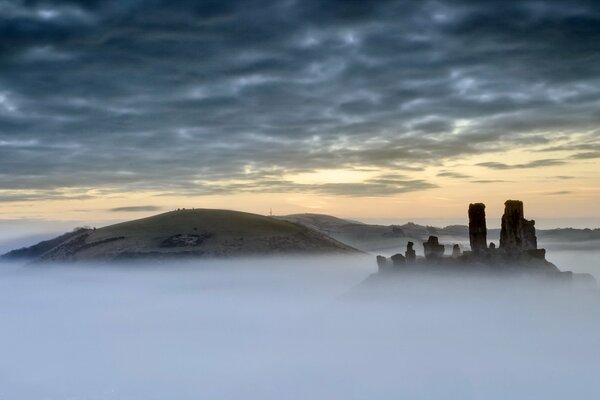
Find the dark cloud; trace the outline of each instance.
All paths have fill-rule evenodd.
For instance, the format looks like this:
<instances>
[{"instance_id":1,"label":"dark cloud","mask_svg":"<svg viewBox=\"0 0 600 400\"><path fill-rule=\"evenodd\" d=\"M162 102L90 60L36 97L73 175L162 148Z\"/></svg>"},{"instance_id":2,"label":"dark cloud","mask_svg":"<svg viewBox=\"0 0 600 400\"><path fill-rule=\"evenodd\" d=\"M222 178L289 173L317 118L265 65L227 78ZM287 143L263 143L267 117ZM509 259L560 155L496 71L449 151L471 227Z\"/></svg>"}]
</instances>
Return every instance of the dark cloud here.
<instances>
[{"instance_id":1,"label":"dark cloud","mask_svg":"<svg viewBox=\"0 0 600 400\"><path fill-rule=\"evenodd\" d=\"M560 138L565 142L558 145L554 145L538 149L539 152L577 152L581 154L600 154L600 135L594 132L596 134L591 134L581 137L581 135L575 135L573 138L565 137ZM576 159L577 154L574 155Z\"/></svg>"},{"instance_id":2,"label":"dark cloud","mask_svg":"<svg viewBox=\"0 0 600 400\"><path fill-rule=\"evenodd\" d=\"M40 200L59 200L63 199L72 200L85 200L94 198L94 195L84 194L74 194L58 190L30 190L26 191L3 191L0 195L0 203L7 202L35 201Z\"/></svg>"},{"instance_id":3,"label":"dark cloud","mask_svg":"<svg viewBox=\"0 0 600 400\"><path fill-rule=\"evenodd\" d=\"M360 2L335 0L272 1L256 0L232 1L50 1L0 1L0 185L3 189L49 191L59 187L103 187L109 190L159 190L172 193L211 192L224 180L245 180L240 190L269 190L299 190L342 194L401 193L405 186L368 181L364 187L333 182L322 186L294 185L285 182L284 174L327 168L387 168L411 171L467 156L514 148L574 151L578 160L600 149L600 117L597 110L600 99L600 4L587 0L528 1L466 0ZM569 162L550 159L550 164L536 162L513 166L501 163L480 164L495 169L538 167ZM426 182L406 183L408 190L421 190L432 186Z\"/></svg>"},{"instance_id":4,"label":"dark cloud","mask_svg":"<svg viewBox=\"0 0 600 400\"><path fill-rule=\"evenodd\" d=\"M333 182L329 183L301 184L275 177L268 179L252 176L241 182L231 183L214 183L207 181L192 187L182 188L177 192L169 192L158 195L160 196L182 194L191 196L239 193L279 193L308 192L326 195L367 197L380 197L430 189L438 187L437 185L418 179L411 179L402 175L383 175L358 183L339 183Z\"/></svg>"},{"instance_id":5,"label":"dark cloud","mask_svg":"<svg viewBox=\"0 0 600 400\"><path fill-rule=\"evenodd\" d=\"M162 207L147 205L145 206L130 206L118 207L110 209L109 211L116 212L141 212L154 211L158 211L162 210Z\"/></svg>"},{"instance_id":6,"label":"dark cloud","mask_svg":"<svg viewBox=\"0 0 600 400\"><path fill-rule=\"evenodd\" d=\"M315 185L308 185L308 187L302 187L306 185L301 185L296 190L303 190L330 195L354 196L369 197L379 197L391 195L425 190L438 187L438 186L422 180L387 180L373 180L362 183L334 183Z\"/></svg>"},{"instance_id":7,"label":"dark cloud","mask_svg":"<svg viewBox=\"0 0 600 400\"><path fill-rule=\"evenodd\" d=\"M487 184L498 183L507 182L504 180L472 180L471 183L480 184Z\"/></svg>"},{"instance_id":8,"label":"dark cloud","mask_svg":"<svg viewBox=\"0 0 600 400\"><path fill-rule=\"evenodd\" d=\"M536 160L531 162L519 164L508 164L497 162L486 162L475 164L478 166L485 167L491 169L503 170L514 169L522 169L539 168L543 167L560 165L565 164L565 161L556 159L544 159L540 160Z\"/></svg>"},{"instance_id":9,"label":"dark cloud","mask_svg":"<svg viewBox=\"0 0 600 400\"><path fill-rule=\"evenodd\" d=\"M472 177L470 176L465 174L453 172L454 171L442 171L437 174L438 177L446 177L460 179L467 179Z\"/></svg>"},{"instance_id":10,"label":"dark cloud","mask_svg":"<svg viewBox=\"0 0 600 400\"><path fill-rule=\"evenodd\" d=\"M547 195L565 195L570 194L573 192L571 191L554 191L556 192L551 192L545 194Z\"/></svg>"},{"instance_id":11,"label":"dark cloud","mask_svg":"<svg viewBox=\"0 0 600 400\"><path fill-rule=\"evenodd\" d=\"M596 151L598 152L591 152L577 153L571 156L572 159L577 159L581 160L590 159L595 159L600 158L600 151Z\"/></svg>"}]
</instances>

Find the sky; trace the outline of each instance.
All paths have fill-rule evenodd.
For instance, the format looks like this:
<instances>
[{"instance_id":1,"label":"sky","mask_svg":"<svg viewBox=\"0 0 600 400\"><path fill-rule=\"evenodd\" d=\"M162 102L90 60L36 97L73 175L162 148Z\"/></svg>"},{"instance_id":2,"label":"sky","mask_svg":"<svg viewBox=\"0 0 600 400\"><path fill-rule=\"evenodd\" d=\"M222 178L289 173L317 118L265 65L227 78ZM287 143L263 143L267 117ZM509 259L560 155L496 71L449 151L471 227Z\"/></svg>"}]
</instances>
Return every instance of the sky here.
<instances>
[{"instance_id":1,"label":"sky","mask_svg":"<svg viewBox=\"0 0 600 400\"><path fill-rule=\"evenodd\" d=\"M563 219L572 225L600 226L600 2L589 0L525 1L461 0L368 2L332 0L246 1L40 1L0 0L0 220L103 222L130 219L180 207L229 208L264 214L311 212L363 219L465 218L468 202L486 202L490 218L499 218L506 198L525 200L526 216L538 219Z\"/></svg>"}]
</instances>

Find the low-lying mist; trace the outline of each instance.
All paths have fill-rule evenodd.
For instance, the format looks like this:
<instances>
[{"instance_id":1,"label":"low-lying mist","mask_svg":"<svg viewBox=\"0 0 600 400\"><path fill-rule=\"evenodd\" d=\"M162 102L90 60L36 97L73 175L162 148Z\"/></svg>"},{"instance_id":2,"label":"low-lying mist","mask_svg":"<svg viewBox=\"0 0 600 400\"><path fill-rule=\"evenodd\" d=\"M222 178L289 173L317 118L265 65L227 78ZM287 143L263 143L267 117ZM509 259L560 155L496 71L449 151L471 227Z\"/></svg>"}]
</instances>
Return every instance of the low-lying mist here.
<instances>
[{"instance_id":1,"label":"low-lying mist","mask_svg":"<svg viewBox=\"0 0 600 400\"><path fill-rule=\"evenodd\" d=\"M376 268L373 258L349 258L264 259L204 261L183 264L88 266L65 265L25 267L0 263L0 399L181 399L504 399L600 399L600 295L550 287L532 282L517 284L513 280L432 278L366 288L361 284ZM576 270L576 259L567 260L570 269Z\"/></svg>"}]
</instances>

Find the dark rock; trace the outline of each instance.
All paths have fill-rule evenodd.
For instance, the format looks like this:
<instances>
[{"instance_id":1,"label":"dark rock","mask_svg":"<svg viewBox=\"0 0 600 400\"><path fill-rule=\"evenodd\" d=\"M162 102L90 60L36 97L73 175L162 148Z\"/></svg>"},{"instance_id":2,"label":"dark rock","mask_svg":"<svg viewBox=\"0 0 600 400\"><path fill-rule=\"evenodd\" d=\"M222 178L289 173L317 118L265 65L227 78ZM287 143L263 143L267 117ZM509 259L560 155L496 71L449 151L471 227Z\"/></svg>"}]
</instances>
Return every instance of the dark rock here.
<instances>
[{"instance_id":1,"label":"dark rock","mask_svg":"<svg viewBox=\"0 0 600 400\"><path fill-rule=\"evenodd\" d=\"M443 245L439 244L438 237L434 236L430 236L427 242L423 242L425 256L427 259L434 258L439 258L443 257L445 249Z\"/></svg>"},{"instance_id":2,"label":"dark rock","mask_svg":"<svg viewBox=\"0 0 600 400\"><path fill-rule=\"evenodd\" d=\"M487 249L487 231L485 209L485 205L482 203L475 203L469 205L468 213L469 217L469 234L470 244L472 252L477 254L483 252Z\"/></svg>"}]
</instances>

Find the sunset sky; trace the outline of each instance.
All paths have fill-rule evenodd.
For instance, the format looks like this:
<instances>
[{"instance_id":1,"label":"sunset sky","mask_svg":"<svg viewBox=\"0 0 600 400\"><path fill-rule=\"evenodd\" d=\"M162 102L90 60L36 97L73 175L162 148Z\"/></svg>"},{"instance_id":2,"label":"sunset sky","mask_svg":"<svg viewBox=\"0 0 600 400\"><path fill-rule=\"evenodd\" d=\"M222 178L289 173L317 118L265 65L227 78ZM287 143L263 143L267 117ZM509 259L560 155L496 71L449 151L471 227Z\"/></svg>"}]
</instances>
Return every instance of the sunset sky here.
<instances>
[{"instance_id":1,"label":"sunset sky","mask_svg":"<svg viewBox=\"0 0 600 400\"><path fill-rule=\"evenodd\" d=\"M468 202L486 202L491 218L499 218L504 200L513 198L525 201L527 216L591 227L600 225L600 2L589 0L551 1L494 1L488 0L382 1L302 0L270 1L36 1L0 0L0 221L35 220L100 223L136 218L180 207L226 208L266 214L313 212L367 220L465 219Z\"/></svg>"}]
</instances>

